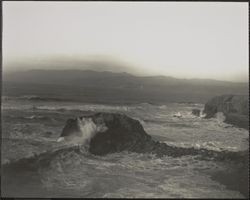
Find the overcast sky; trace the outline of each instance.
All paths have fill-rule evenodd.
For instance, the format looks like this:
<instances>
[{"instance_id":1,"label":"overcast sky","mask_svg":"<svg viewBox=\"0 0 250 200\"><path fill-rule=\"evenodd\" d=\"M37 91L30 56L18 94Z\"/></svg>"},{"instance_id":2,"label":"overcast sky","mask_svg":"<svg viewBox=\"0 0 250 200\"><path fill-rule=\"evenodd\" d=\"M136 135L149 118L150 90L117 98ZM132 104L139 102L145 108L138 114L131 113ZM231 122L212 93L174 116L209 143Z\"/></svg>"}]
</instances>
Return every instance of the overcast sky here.
<instances>
[{"instance_id":1,"label":"overcast sky","mask_svg":"<svg viewBox=\"0 0 250 200\"><path fill-rule=\"evenodd\" d=\"M124 71L144 75L165 75L180 78L207 78L236 81L248 81L248 3L224 2L136 2L25 2L5 2L3 4L3 71L9 71L36 68L80 68L86 60L92 61L116 63L117 68L124 66Z\"/></svg>"}]
</instances>

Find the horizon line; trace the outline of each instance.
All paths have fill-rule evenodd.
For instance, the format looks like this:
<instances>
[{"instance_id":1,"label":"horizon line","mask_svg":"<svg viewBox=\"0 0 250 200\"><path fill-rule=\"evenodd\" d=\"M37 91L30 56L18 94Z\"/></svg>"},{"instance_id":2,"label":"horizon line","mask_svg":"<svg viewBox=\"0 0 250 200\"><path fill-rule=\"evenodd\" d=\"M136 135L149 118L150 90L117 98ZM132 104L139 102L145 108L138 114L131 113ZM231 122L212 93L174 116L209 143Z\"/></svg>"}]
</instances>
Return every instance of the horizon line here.
<instances>
[{"instance_id":1,"label":"horizon line","mask_svg":"<svg viewBox=\"0 0 250 200\"><path fill-rule=\"evenodd\" d=\"M103 73L105 72L117 74L127 74L136 77L157 77L172 78L182 80L199 80L216 81L224 82L237 83L241 83L241 84L245 83L249 83L249 79L248 81L238 81L222 80L210 78L178 78L174 76L168 75L135 75L135 74L124 71L122 72L116 72L108 70L102 70L104 71L89 69L23 69L25 70L20 70L10 71L6 72L2 71L2 75L4 76L4 74L10 74L22 72L37 71L82 71L84 72L89 71L97 73Z\"/></svg>"}]
</instances>

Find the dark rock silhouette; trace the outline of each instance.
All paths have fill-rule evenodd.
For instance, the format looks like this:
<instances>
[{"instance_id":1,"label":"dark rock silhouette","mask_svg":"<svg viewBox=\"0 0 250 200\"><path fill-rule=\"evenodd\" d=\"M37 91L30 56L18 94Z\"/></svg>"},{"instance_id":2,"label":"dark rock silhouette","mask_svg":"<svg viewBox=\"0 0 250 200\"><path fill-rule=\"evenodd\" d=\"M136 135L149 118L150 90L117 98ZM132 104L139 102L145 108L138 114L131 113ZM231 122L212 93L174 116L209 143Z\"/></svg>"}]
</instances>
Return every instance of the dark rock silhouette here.
<instances>
[{"instance_id":1,"label":"dark rock silhouette","mask_svg":"<svg viewBox=\"0 0 250 200\"><path fill-rule=\"evenodd\" d=\"M246 95L223 95L221 96L217 96L208 101L205 105L204 112L206 114L206 118L209 118L214 117L217 112L222 112L225 116L226 117L225 122L236 126L242 128L249 130L249 97Z\"/></svg>"},{"instance_id":2,"label":"dark rock silhouette","mask_svg":"<svg viewBox=\"0 0 250 200\"><path fill-rule=\"evenodd\" d=\"M77 120L72 119L68 119L64 128L63 129L62 134L61 132L61 137L66 137L72 134L72 133L76 133L80 132L79 125L78 127Z\"/></svg>"},{"instance_id":3,"label":"dark rock silhouette","mask_svg":"<svg viewBox=\"0 0 250 200\"><path fill-rule=\"evenodd\" d=\"M200 116L200 112L202 112L198 109L192 109L192 114L196 116Z\"/></svg>"},{"instance_id":4,"label":"dark rock silhouette","mask_svg":"<svg viewBox=\"0 0 250 200\"><path fill-rule=\"evenodd\" d=\"M248 153L249 152L229 152L225 151L219 152L205 149L185 148L170 146L164 143L161 143L152 139L151 136L146 133L143 127L138 120L133 119L123 114L113 113L97 113L93 114L87 115L79 118L91 118L95 124L105 124L107 130L103 132L97 132L91 139L89 143L89 152L96 155L104 155L117 152L125 151L141 153L151 153L156 155L160 157L165 155L173 157L178 157L188 155L199 155L203 159L233 160L244 160ZM77 124L78 119L69 119L66 124L60 137L68 136L71 134L75 134L75 132L79 132L79 127Z\"/></svg>"}]
</instances>

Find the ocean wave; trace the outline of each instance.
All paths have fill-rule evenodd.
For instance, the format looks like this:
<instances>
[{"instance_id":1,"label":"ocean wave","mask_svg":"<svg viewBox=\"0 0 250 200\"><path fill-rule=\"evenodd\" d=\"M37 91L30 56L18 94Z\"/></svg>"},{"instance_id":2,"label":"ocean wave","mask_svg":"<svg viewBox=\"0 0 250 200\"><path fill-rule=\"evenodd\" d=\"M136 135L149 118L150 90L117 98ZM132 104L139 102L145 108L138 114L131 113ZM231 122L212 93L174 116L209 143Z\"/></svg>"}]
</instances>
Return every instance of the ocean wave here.
<instances>
[{"instance_id":1,"label":"ocean wave","mask_svg":"<svg viewBox=\"0 0 250 200\"><path fill-rule=\"evenodd\" d=\"M198 196L202 197L204 191L207 196L209 191L214 188L216 193L214 197L219 195L223 189L224 192L222 196L235 196L240 197L240 194L227 191L218 183L212 181L209 177L203 174L199 175L199 172L206 170L210 171L217 170L226 170L223 165L219 165L213 161L205 160L200 160L193 156L178 157L174 158L167 156L160 158L151 154L143 154L127 152L122 152L110 154L106 156L95 156L88 153L85 148L77 146L63 146L28 158L24 158L17 161L6 164L2 166L4 176L8 175L15 174L15 179L25 178L21 175L30 172L32 176L25 177L26 184L34 184L34 176L39 177L43 187L50 191L58 191L59 188L62 191L73 189L74 193L71 193L72 197L86 197L89 195L93 197L115 197L120 191L122 196L127 197L148 197L151 193L153 197L167 196L172 197L176 195L184 197L178 190L183 187L190 197ZM203 187L202 192L197 191L192 189L193 185L198 185L202 183ZM144 191L145 195L134 191L135 185L140 191ZM96 187L101 188L97 194L95 190ZM19 185L20 191L23 186ZM189 187L190 183L192 187ZM125 190L122 188L128 188Z\"/></svg>"},{"instance_id":2,"label":"ocean wave","mask_svg":"<svg viewBox=\"0 0 250 200\"><path fill-rule=\"evenodd\" d=\"M71 145L65 144L64 145L56 146L55 147L43 152L38 153L34 153L30 154L25 157L20 158L16 160L9 160L5 163L2 164L6 167L7 167L10 165L16 166L21 165L31 165L35 163L39 162L39 164L45 163L50 161L54 159L52 158L62 153L68 152L75 151L79 150L79 146L75 145ZM39 141L34 141L37 142L39 145ZM39 165L35 166L38 167L39 167Z\"/></svg>"},{"instance_id":3,"label":"ocean wave","mask_svg":"<svg viewBox=\"0 0 250 200\"><path fill-rule=\"evenodd\" d=\"M21 96L2 96L2 100L6 101L11 100L17 100L34 101L51 102L63 102L63 101L65 102L72 101L71 99L59 98L54 97L50 97L34 95L23 95Z\"/></svg>"},{"instance_id":4,"label":"ocean wave","mask_svg":"<svg viewBox=\"0 0 250 200\"><path fill-rule=\"evenodd\" d=\"M208 150L206 155L203 153L192 155L187 154L181 157L174 157L166 156L158 157L154 154L148 153L138 153L125 151L109 154L105 156L96 156L89 153L86 145L69 145L65 146L61 143L56 142L62 127L61 126L56 129L52 129L48 126L32 126L35 134L29 136L30 138L39 136L40 132L52 131L55 137L51 137L50 139L54 141L55 148L43 148L47 151L31 155L31 149L25 149L28 153L26 158L14 160L5 160L3 163L5 172L14 179L18 179L12 174L26 174L25 178L30 179L30 183L33 184L33 180L27 175L27 171L36 172L44 187L58 195L54 197L66 194L76 197L115 197L120 195L122 197L174 197L240 197L240 195L232 191L227 190L217 183L213 182L207 177L204 178L204 172L211 170L216 170L221 167L220 163L242 163L246 156L241 155L240 140L248 135L247 131L243 131L237 128L229 127L223 121L223 116L211 119L204 119L191 115L191 107L173 107L166 105L133 105L115 106L88 104L74 105L65 103L51 104L47 103L38 105L34 103L36 111L31 113L26 114L22 117L26 118L26 122L34 120L45 120L44 113L54 113L50 116L63 116L58 114L67 111L98 111L107 110L111 112L124 112L135 119L139 120L144 127L152 129L153 134L159 134L163 137L166 137L167 145L173 147L174 151L179 152L185 152L192 148L197 152L202 152L203 149ZM82 128L84 132L89 131L90 139L94 127L90 125L85 127L85 121ZM206 157L214 157L211 152L219 152L218 160L203 159ZM31 126L26 129L18 129L17 131L28 134ZM182 118L177 118L171 116L177 112L181 112ZM63 113L68 117L68 115L75 117L76 113ZM199 191L195 189L194 185L198 185L202 187ZM44 111L39 111L39 109L56 111L57 113ZM30 109L34 109L30 102L25 102L29 105ZM26 139L23 134L17 137ZM40 137L49 139L50 136L49 136ZM16 142L13 149L16 151ZM201 176L196 175L201 171ZM60 189L61 194L56 193ZM73 191L66 191L71 188ZM222 170L227 171L222 166ZM24 149L23 145L19 147Z\"/></svg>"},{"instance_id":5,"label":"ocean wave","mask_svg":"<svg viewBox=\"0 0 250 200\"><path fill-rule=\"evenodd\" d=\"M174 156L174 157L167 155L159 157L155 154L150 153L139 153L126 151L109 154L105 156L101 156L93 155L88 152L88 146L85 144L82 145L69 143L64 143L61 145L57 145L53 148L44 152L37 154L31 154L30 156L6 163L4 163L4 166L13 165L17 166L21 164L30 165L37 164L36 168L37 167L42 166L46 163L51 162L55 157L73 152L80 155L94 157L101 160L110 160L115 159L116 156L120 156L122 154L126 154L133 155L133 157L143 158L145 162L142 166L145 167L147 161L153 159L158 162L162 162L162 160L169 159L179 159L183 156L177 157L179 156ZM195 156L191 151L190 156L187 152L184 157L197 157L200 161L204 160L205 161L210 160L209 157L213 160L218 159L222 161L225 160L240 162L246 162L245 157L246 159L248 155L248 151L234 151L224 150L217 148L215 142L210 142L201 144L195 144L195 149L200 150L200 153L195 153ZM176 152L179 151L183 152L184 151L188 151L194 148L186 147L185 148L185 144L180 145L176 145L175 143L168 142L169 147L173 147ZM67 160L63 159L64 161L68 162ZM214 146L216 148L210 148ZM208 149L207 151L204 147Z\"/></svg>"},{"instance_id":6,"label":"ocean wave","mask_svg":"<svg viewBox=\"0 0 250 200\"><path fill-rule=\"evenodd\" d=\"M20 96L16 98L18 99L32 101L51 101L55 102L56 101L67 101L68 99L55 98L51 97L45 97L34 95L23 95L25 96Z\"/></svg>"},{"instance_id":7,"label":"ocean wave","mask_svg":"<svg viewBox=\"0 0 250 200\"><path fill-rule=\"evenodd\" d=\"M52 117L39 115L32 115L28 116L24 116L20 118L22 118L30 120L50 120L51 121L56 120Z\"/></svg>"},{"instance_id":8,"label":"ocean wave","mask_svg":"<svg viewBox=\"0 0 250 200\"><path fill-rule=\"evenodd\" d=\"M228 151L233 152L238 152L239 150L234 146L226 146L221 143L222 142L216 141L209 141L205 142L201 141L196 141L192 143L190 142L178 142L168 141L164 141L166 144L174 147L187 148L193 148L198 150L200 149L204 149L213 151L218 152Z\"/></svg>"},{"instance_id":9,"label":"ocean wave","mask_svg":"<svg viewBox=\"0 0 250 200\"><path fill-rule=\"evenodd\" d=\"M130 109L130 107L128 106L114 106L94 104L80 104L76 105L54 105L48 106L50 105L44 106L37 106L36 109L43 110L61 111L111 111L109 112L116 111L114 112L123 111L129 111Z\"/></svg>"},{"instance_id":10,"label":"ocean wave","mask_svg":"<svg viewBox=\"0 0 250 200\"><path fill-rule=\"evenodd\" d=\"M68 122L66 126L65 126L60 137L57 141L59 142L64 141L66 141L66 143L76 145L81 145L85 146L89 144L90 140L94 137L97 132L99 133L104 132L108 129L105 125L106 124L97 124L93 122L91 118L77 118L75 122L74 119L71 124L68 120ZM73 126L72 125L77 127L80 129L76 130L71 127ZM74 132L74 135L72 136L71 132Z\"/></svg>"}]
</instances>

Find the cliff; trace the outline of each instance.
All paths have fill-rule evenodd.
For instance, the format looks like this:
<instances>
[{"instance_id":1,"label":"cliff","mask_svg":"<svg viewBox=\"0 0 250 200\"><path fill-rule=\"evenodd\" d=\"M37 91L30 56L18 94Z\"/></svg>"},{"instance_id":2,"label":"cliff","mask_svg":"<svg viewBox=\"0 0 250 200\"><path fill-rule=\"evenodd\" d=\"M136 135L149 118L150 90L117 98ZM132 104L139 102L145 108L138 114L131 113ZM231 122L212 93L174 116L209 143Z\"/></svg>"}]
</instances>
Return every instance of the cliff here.
<instances>
[{"instance_id":1,"label":"cliff","mask_svg":"<svg viewBox=\"0 0 250 200\"><path fill-rule=\"evenodd\" d=\"M242 128L249 130L249 97L246 95L224 95L220 96L217 96L208 101L205 105L204 112L206 114L206 118L209 118L214 117L217 112L222 112L225 116L225 122L236 126Z\"/></svg>"}]
</instances>

